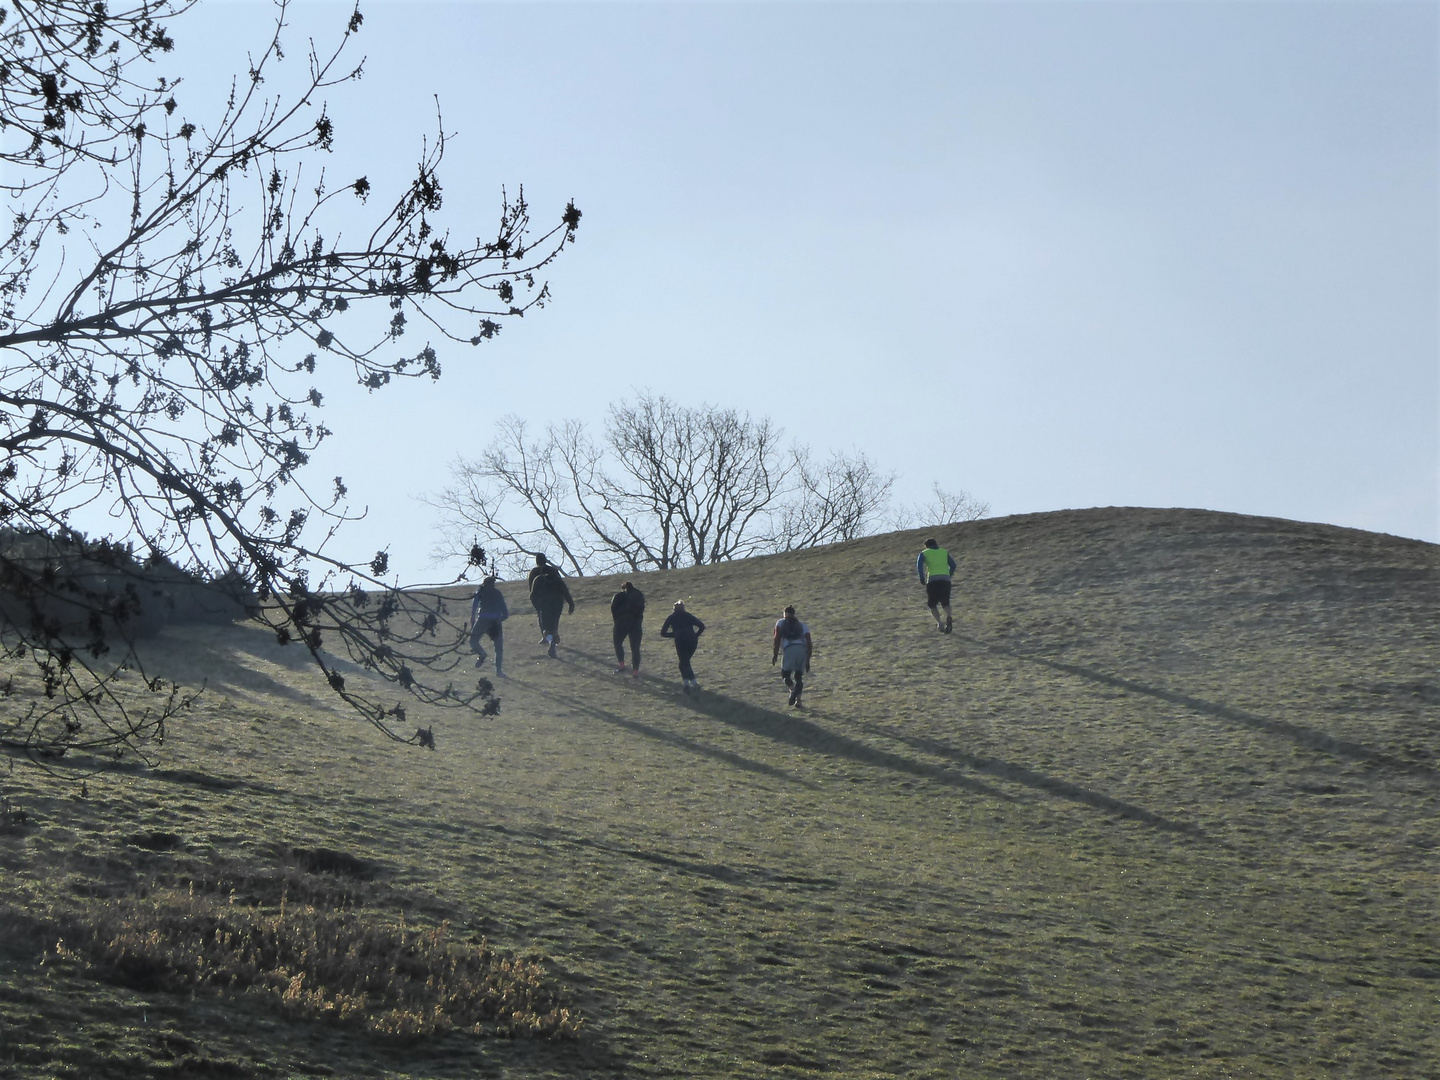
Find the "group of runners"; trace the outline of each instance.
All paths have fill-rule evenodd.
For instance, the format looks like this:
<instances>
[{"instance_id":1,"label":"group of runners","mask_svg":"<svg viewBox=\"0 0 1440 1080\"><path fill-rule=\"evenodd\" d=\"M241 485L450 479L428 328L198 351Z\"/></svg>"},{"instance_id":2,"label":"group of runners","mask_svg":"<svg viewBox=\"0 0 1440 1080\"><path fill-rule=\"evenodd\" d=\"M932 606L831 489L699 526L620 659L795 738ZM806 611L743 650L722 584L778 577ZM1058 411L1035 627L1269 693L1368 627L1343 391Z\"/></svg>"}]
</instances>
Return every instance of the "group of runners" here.
<instances>
[{"instance_id":1,"label":"group of runners","mask_svg":"<svg viewBox=\"0 0 1440 1080\"><path fill-rule=\"evenodd\" d=\"M799 619L794 605L786 605L772 633L772 667L779 662L790 706L801 708L805 676L810 670L814 644L809 626ZM537 554L526 583L548 657L555 658L560 640L559 623L565 608L573 615L575 604L562 574L543 554ZM617 675L639 677L646 596L627 580L610 600ZM470 644L477 657L476 668L482 667L488 656L482 640L489 637L493 651L496 677L503 677L503 624L511 612L493 574L485 578L471 601ZM957 563L935 539L927 539L916 561L916 572L926 591L926 603L940 633L952 632L951 581ZM685 695L701 690L691 663L706 625L685 607L684 601L676 601L661 627L660 636L673 641Z\"/></svg>"}]
</instances>

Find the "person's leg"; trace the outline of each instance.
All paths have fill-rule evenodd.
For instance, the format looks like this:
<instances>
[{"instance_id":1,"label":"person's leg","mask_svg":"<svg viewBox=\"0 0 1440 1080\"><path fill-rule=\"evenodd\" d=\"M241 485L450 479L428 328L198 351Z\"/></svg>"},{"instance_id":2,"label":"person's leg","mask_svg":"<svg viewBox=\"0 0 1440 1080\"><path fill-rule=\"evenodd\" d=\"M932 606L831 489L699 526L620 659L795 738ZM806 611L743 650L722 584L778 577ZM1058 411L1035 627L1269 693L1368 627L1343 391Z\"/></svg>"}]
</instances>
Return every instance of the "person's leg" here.
<instances>
[{"instance_id":1,"label":"person's leg","mask_svg":"<svg viewBox=\"0 0 1440 1080\"><path fill-rule=\"evenodd\" d=\"M493 643L495 671L497 676L502 674L503 654L503 624L497 620L493 625L490 635Z\"/></svg>"},{"instance_id":2,"label":"person's leg","mask_svg":"<svg viewBox=\"0 0 1440 1080\"><path fill-rule=\"evenodd\" d=\"M557 605L553 608L546 608L542 610L542 629L545 635L545 639L549 645L548 655L552 658L556 656L556 646L559 640L558 628L561 610L561 606Z\"/></svg>"},{"instance_id":3,"label":"person's leg","mask_svg":"<svg viewBox=\"0 0 1440 1080\"><path fill-rule=\"evenodd\" d=\"M931 614L935 621L937 630L943 630L943 623L939 609L940 604L948 601L948 582L936 581L932 580L927 582L926 588L927 598L927 605Z\"/></svg>"},{"instance_id":4,"label":"person's leg","mask_svg":"<svg viewBox=\"0 0 1440 1080\"><path fill-rule=\"evenodd\" d=\"M638 675L641 664L641 647L642 627L637 626L630 630L628 635L630 644L633 671Z\"/></svg>"},{"instance_id":5,"label":"person's leg","mask_svg":"<svg viewBox=\"0 0 1440 1080\"><path fill-rule=\"evenodd\" d=\"M626 666L625 661L624 643L626 635L625 629L621 625L617 624L613 627L612 638L617 665L617 672L623 672Z\"/></svg>"},{"instance_id":6,"label":"person's leg","mask_svg":"<svg viewBox=\"0 0 1440 1080\"><path fill-rule=\"evenodd\" d=\"M482 639L486 624L483 620L477 620L472 628L470 635L470 646L476 657L476 667L481 666L487 655L482 643Z\"/></svg>"},{"instance_id":7,"label":"person's leg","mask_svg":"<svg viewBox=\"0 0 1440 1080\"><path fill-rule=\"evenodd\" d=\"M790 704L799 707L801 704L801 698L803 691L803 672L796 671L795 676L794 687L790 699Z\"/></svg>"},{"instance_id":8,"label":"person's leg","mask_svg":"<svg viewBox=\"0 0 1440 1080\"><path fill-rule=\"evenodd\" d=\"M696 645L692 644L687 646L677 642L676 646L679 669L683 680L687 683L694 681L695 677L691 663L691 659L696 651Z\"/></svg>"}]
</instances>

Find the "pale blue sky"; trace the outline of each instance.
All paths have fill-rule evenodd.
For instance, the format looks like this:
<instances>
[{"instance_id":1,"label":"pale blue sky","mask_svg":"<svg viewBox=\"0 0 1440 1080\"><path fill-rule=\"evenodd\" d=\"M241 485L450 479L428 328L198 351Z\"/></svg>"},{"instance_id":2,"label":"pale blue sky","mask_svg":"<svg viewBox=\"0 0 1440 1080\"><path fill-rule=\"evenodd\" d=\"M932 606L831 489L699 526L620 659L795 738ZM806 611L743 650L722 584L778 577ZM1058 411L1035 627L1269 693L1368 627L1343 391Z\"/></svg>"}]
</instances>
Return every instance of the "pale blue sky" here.
<instances>
[{"instance_id":1,"label":"pale blue sky","mask_svg":"<svg viewBox=\"0 0 1440 1080\"><path fill-rule=\"evenodd\" d=\"M446 206L456 232L483 232L494 218L500 185L523 183L538 218L549 223L572 197L584 213L578 242L551 274L555 303L480 349L446 349L443 382L379 395L332 394L327 411L336 436L316 474L342 473L373 518L351 532L357 552L391 542L401 569L418 574L430 546L430 512L412 496L444 485L446 462L489 441L493 418L515 411L538 425L573 415L598 423L607 404L637 387L770 415L815 449L861 449L901 475L898 494L919 499L933 480L968 490L1002 514L1102 505L1188 506L1314 520L1440 541L1440 292L1437 163L1437 6L1432 3L390 3L365 5L366 79L330 98L340 133L334 173L402 181L440 102L451 141ZM246 42L259 46L266 4L205 4L176 28L181 57L224 71ZM304 2L293 11L297 36L340 27L344 6ZM197 65L190 94L207 89Z\"/></svg>"}]
</instances>

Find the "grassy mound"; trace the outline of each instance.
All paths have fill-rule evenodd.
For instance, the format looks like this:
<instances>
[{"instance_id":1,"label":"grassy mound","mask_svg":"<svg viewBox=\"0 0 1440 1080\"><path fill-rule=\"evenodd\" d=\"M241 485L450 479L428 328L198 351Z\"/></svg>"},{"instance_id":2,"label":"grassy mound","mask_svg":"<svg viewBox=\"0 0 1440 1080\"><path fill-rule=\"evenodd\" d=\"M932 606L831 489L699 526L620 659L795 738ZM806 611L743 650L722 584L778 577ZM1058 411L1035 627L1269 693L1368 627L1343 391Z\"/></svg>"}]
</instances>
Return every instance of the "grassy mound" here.
<instances>
[{"instance_id":1,"label":"grassy mound","mask_svg":"<svg viewBox=\"0 0 1440 1080\"><path fill-rule=\"evenodd\" d=\"M242 627L199 627L155 639L157 674L208 690L170 735L159 768L88 773L85 797L21 768L0 777L11 810L0 853L0 923L38 928L0 939L0 1076L339 1075L373 1077L1049 1077L1435 1076L1440 1054L1440 939L1434 914L1440 851L1440 548L1327 526L1191 511L1108 509L973 522L939 533L957 557L954 634L936 634L912 570L923 532L635 579L651 601L641 679L614 677L607 605L617 579L575 580L557 661L547 658L518 583L508 583L506 710L497 717L426 711L438 752L398 752L332 705L304 657ZM475 1038L463 1030L499 1031L504 1010L404 1044L366 1029L374 1018L431 1007L418 972L453 962L476 985L485 948L547 971L534 1016L585 1015L579 1038ZM337 1019L358 985L295 958L322 937L334 965L373 943L387 970L419 965L400 996L367 998L367 1016ZM74 961L54 963L62 913L79 910L102 926L154 933L167 960L142 977L97 982L115 935L62 932ZM791 709L770 659L770 628L787 602L813 627L817 650L803 710ZM182 945L190 924L243 937L270 981L216 991L204 942ZM709 626L694 663L704 691L685 696L658 618L680 597Z\"/></svg>"}]
</instances>

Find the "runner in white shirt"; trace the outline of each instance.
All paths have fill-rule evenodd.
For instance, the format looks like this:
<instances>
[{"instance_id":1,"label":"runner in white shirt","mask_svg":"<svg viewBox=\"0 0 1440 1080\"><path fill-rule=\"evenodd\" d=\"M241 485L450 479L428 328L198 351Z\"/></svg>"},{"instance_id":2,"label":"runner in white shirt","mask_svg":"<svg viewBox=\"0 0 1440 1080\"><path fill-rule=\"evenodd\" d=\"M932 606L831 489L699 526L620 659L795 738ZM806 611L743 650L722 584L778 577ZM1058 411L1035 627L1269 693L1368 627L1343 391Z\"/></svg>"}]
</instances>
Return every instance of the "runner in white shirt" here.
<instances>
[{"instance_id":1,"label":"runner in white shirt","mask_svg":"<svg viewBox=\"0 0 1440 1080\"><path fill-rule=\"evenodd\" d=\"M813 645L809 627L798 619L793 606L786 606L783 616L775 625L772 646L772 666L783 653L782 671L785 684L791 689L788 704L795 707L802 707L803 675L809 672Z\"/></svg>"}]
</instances>

